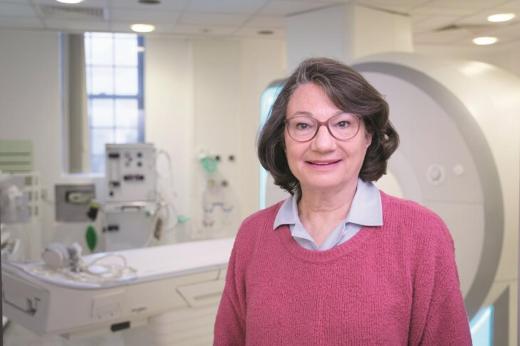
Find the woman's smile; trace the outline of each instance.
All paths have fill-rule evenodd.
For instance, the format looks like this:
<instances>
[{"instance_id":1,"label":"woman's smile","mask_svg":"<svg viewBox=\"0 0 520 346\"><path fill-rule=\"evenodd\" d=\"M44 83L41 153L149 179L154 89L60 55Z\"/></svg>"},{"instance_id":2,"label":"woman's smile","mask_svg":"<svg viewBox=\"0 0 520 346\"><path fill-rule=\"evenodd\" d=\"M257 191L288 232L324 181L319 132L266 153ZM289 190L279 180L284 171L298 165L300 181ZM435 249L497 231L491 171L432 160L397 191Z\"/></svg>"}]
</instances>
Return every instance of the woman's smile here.
<instances>
[{"instance_id":1,"label":"woman's smile","mask_svg":"<svg viewBox=\"0 0 520 346\"><path fill-rule=\"evenodd\" d=\"M324 171L333 169L337 167L342 160L341 159L338 159L334 160L307 160L304 162L314 169L320 170L324 170Z\"/></svg>"}]
</instances>

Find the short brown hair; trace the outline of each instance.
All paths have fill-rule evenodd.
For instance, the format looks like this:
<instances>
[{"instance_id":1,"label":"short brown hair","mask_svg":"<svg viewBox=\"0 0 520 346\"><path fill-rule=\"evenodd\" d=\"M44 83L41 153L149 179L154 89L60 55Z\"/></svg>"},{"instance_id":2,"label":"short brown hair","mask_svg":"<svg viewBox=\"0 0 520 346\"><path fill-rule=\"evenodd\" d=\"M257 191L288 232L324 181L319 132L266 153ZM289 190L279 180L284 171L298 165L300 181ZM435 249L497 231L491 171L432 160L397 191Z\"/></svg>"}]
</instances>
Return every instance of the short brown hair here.
<instances>
[{"instance_id":1,"label":"short brown hair","mask_svg":"<svg viewBox=\"0 0 520 346\"><path fill-rule=\"evenodd\" d=\"M388 159L398 146L399 142L399 137L389 120L389 112L388 105L379 92L373 87L357 72L343 63L327 58L311 58L302 62L287 80L273 105L268 119L260 132L258 143L258 154L261 165L273 176L275 184L292 194L297 190L301 192L299 182L290 170L286 157L285 150L284 134L286 113L290 97L298 86L307 83L313 83L321 87L336 106L343 111L356 114L360 116L368 133L372 135L372 141L366 153L359 175L363 181L376 181L386 172Z\"/></svg>"}]
</instances>

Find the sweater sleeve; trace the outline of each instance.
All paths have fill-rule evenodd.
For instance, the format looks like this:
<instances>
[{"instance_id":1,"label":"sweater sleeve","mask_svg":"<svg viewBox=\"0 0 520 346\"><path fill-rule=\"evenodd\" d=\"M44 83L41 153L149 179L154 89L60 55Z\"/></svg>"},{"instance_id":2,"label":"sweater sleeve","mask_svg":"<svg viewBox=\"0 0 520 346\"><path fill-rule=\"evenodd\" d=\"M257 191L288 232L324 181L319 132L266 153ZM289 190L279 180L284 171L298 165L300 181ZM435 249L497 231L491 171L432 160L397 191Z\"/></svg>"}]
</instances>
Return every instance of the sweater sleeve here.
<instances>
[{"instance_id":1,"label":"sweater sleeve","mask_svg":"<svg viewBox=\"0 0 520 346\"><path fill-rule=\"evenodd\" d=\"M244 305L245 294L240 294L245 291L243 286L238 278L242 275L237 274L237 248L236 241L231 255L227 270L225 287L222 296L217 313L214 329L214 346L220 346L245 345L245 303Z\"/></svg>"},{"instance_id":2,"label":"sweater sleeve","mask_svg":"<svg viewBox=\"0 0 520 346\"><path fill-rule=\"evenodd\" d=\"M429 226L432 230L424 240L419 249L420 254L415 273L413 292L412 317L410 332L410 345L455 345L459 346L472 345L469 324L460 287L454 252L454 244L451 236L443 221L436 217Z\"/></svg>"}]
</instances>

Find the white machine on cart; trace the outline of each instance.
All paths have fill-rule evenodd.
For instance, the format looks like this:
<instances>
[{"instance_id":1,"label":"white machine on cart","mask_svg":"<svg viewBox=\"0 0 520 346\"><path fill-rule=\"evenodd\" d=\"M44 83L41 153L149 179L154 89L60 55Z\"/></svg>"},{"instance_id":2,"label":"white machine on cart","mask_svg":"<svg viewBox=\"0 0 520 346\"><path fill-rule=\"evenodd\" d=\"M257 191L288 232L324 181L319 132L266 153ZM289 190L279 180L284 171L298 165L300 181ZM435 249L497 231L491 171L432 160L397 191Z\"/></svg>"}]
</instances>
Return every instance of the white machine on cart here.
<instances>
[{"instance_id":1,"label":"white machine on cart","mask_svg":"<svg viewBox=\"0 0 520 346\"><path fill-rule=\"evenodd\" d=\"M164 206L159 199L157 188L156 151L152 143L135 143L133 144L106 144L106 184L107 192L103 209L105 216L105 225L103 231L104 247L106 251L115 251L143 247L149 245L154 233L159 217L159 212Z\"/></svg>"},{"instance_id":2,"label":"white machine on cart","mask_svg":"<svg viewBox=\"0 0 520 346\"><path fill-rule=\"evenodd\" d=\"M135 335L124 340L127 345L150 344L157 345L210 344L212 339L212 324L224 285L227 264L234 239L220 239L152 247L108 253L101 253L84 256L82 259L91 272L98 272L103 279L103 269L120 264L123 258L127 270L116 278L104 280L91 280L70 268L54 270L42 262L20 263L2 262L2 293L4 314L17 323L40 335L59 335L70 337L120 331L147 325L144 339L140 340Z\"/></svg>"}]
</instances>

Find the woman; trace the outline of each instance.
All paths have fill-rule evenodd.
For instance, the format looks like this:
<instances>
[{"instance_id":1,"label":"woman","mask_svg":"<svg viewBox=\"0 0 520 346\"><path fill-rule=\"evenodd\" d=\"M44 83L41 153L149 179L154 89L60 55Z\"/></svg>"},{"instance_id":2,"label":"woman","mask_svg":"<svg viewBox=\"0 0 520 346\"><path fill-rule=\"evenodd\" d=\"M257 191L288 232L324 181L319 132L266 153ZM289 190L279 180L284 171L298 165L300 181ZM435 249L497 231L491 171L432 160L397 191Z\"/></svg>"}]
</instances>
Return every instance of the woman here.
<instances>
[{"instance_id":1,"label":"woman","mask_svg":"<svg viewBox=\"0 0 520 346\"><path fill-rule=\"evenodd\" d=\"M390 196L377 189L373 183L385 173L388 159L398 146L398 136L388 119L388 105L379 94L359 73L332 59L318 58L304 61L289 78L273 106L271 115L260 134L258 152L261 163L273 176L276 184L292 194L289 199L254 214L244 221L237 235L227 271L226 284L216 319L214 345L471 345L469 327L461 293L454 257L453 241L445 225L437 215L415 203Z\"/></svg>"}]
</instances>

